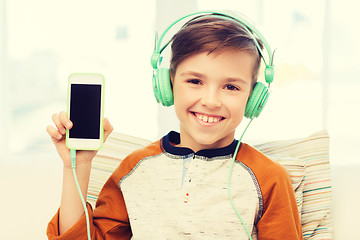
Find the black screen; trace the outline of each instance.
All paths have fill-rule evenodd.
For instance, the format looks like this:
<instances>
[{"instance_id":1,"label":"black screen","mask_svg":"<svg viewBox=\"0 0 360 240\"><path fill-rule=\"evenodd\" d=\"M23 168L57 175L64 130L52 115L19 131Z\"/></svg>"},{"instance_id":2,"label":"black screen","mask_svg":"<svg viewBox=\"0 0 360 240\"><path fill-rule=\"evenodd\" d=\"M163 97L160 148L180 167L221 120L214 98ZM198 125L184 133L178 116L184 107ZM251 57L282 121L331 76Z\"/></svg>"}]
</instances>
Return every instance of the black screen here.
<instances>
[{"instance_id":1,"label":"black screen","mask_svg":"<svg viewBox=\"0 0 360 240\"><path fill-rule=\"evenodd\" d=\"M100 139L100 122L101 100L101 85L83 84L71 84L70 105L70 119L73 123L73 127L69 132L69 137L72 138Z\"/></svg>"}]
</instances>

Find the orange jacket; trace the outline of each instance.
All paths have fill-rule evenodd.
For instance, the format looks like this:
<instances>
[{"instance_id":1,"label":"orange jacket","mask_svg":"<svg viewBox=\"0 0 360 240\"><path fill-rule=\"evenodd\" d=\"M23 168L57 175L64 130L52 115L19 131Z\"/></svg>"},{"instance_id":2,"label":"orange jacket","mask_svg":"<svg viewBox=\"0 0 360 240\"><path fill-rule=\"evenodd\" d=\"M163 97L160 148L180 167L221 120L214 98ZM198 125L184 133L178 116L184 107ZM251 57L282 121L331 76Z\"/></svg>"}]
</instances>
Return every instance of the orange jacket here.
<instances>
[{"instance_id":1,"label":"orange jacket","mask_svg":"<svg viewBox=\"0 0 360 240\"><path fill-rule=\"evenodd\" d=\"M248 239L245 229L235 214L229 202L227 192L227 179L232 156L236 145L236 141L224 148L202 150L196 153L189 149L174 146L179 137L177 133L172 132L160 140L143 149L136 151L125 158L105 184L100 194L94 212L88 203L88 210L90 215L92 239L151 239ZM262 154L247 144L242 144L236 158L231 180L231 191L234 202L251 234L253 239L302 239L301 224L293 190L288 176L285 169ZM49 239L86 239L86 223L84 215L70 230L58 237L58 224L59 214L57 213L48 225L47 234Z\"/></svg>"}]
</instances>

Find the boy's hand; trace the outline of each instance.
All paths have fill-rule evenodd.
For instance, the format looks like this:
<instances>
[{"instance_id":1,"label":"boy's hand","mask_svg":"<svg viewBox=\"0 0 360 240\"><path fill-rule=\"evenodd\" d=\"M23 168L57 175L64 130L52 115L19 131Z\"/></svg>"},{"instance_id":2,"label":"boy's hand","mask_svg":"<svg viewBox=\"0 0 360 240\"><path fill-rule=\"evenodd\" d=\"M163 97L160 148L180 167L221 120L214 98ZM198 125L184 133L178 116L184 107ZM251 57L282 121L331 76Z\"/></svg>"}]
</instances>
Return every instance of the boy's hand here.
<instances>
[{"instance_id":1,"label":"boy's hand","mask_svg":"<svg viewBox=\"0 0 360 240\"><path fill-rule=\"evenodd\" d=\"M53 114L52 119L56 127L50 126L47 127L47 131L51 138L57 150L57 151L64 163L64 168L71 168L70 150L66 146L65 139L66 129L71 129L73 125L66 113L63 111L59 113ZM90 164L95 155L96 155L97 151L93 150L79 150L77 152L76 165L86 164ZM107 138L113 130L113 128L109 122L107 118L104 119L104 143Z\"/></svg>"}]
</instances>

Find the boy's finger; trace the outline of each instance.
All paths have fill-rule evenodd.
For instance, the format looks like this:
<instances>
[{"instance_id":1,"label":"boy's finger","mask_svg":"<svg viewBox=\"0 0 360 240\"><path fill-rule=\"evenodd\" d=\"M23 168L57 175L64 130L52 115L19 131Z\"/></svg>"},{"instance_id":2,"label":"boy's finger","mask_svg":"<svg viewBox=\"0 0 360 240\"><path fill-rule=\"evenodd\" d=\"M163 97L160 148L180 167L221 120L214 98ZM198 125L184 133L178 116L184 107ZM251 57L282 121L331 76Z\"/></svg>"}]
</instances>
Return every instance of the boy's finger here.
<instances>
[{"instance_id":1,"label":"boy's finger","mask_svg":"<svg viewBox=\"0 0 360 240\"><path fill-rule=\"evenodd\" d=\"M72 123L68 117L66 112L65 111L61 111L59 115L61 123L65 126L66 129L71 129L73 125Z\"/></svg>"},{"instance_id":2,"label":"boy's finger","mask_svg":"<svg viewBox=\"0 0 360 240\"><path fill-rule=\"evenodd\" d=\"M46 129L50 137L54 139L59 140L61 139L63 135L58 132L55 128L51 126L47 126L47 128Z\"/></svg>"},{"instance_id":3,"label":"boy's finger","mask_svg":"<svg viewBox=\"0 0 360 240\"><path fill-rule=\"evenodd\" d=\"M52 115L52 119L58 130L61 134L65 134L66 132L64 125L61 123L60 119L59 114L56 113Z\"/></svg>"}]
</instances>

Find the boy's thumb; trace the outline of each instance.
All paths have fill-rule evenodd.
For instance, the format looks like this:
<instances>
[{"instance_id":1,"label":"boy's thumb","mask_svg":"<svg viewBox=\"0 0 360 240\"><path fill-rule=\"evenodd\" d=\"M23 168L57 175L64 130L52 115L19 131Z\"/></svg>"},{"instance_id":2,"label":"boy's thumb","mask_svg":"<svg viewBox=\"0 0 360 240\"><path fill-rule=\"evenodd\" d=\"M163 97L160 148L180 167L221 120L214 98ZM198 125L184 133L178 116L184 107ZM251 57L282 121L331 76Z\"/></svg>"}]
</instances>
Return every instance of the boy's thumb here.
<instances>
[{"instance_id":1,"label":"boy's thumb","mask_svg":"<svg viewBox=\"0 0 360 240\"><path fill-rule=\"evenodd\" d=\"M114 129L112 125L110 123L108 119L109 118L104 118L104 140L105 142L107 138L113 130Z\"/></svg>"}]
</instances>

